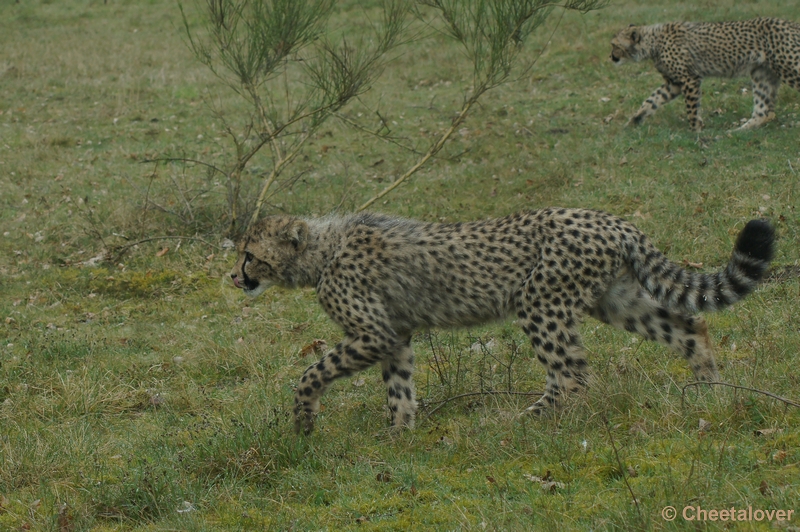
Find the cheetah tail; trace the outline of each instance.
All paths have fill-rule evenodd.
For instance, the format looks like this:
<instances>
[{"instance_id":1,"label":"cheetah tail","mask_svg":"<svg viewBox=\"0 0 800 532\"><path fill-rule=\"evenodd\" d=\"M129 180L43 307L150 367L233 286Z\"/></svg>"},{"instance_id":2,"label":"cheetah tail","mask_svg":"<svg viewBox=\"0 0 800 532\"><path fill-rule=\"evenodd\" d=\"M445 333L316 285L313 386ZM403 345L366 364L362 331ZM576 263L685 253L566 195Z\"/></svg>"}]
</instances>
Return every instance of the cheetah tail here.
<instances>
[{"instance_id":1,"label":"cheetah tail","mask_svg":"<svg viewBox=\"0 0 800 532\"><path fill-rule=\"evenodd\" d=\"M719 310L742 299L754 290L765 274L774 255L775 233L771 224L765 220L750 220L739 234L731 257L724 270L712 274L691 272L670 261L648 241L640 239L631 256L630 265L641 284L653 297L668 308L689 314L694 314L700 311L712 311Z\"/></svg>"}]
</instances>

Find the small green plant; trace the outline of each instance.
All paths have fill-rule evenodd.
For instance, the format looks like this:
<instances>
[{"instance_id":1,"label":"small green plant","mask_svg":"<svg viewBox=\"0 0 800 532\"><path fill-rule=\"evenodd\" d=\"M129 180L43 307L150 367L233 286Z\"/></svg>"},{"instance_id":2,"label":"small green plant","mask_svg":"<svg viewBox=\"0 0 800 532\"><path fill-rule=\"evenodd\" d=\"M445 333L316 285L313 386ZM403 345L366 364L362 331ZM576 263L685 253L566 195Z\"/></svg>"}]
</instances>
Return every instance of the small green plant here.
<instances>
[{"instance_id":1,"label":"small green plant","mask_svg":"<svg viewBox=\"0 0 800 532\"><path fill-rule=\"evenodd\" d=\"M440 152L451 137L462 125L471 110L486 92L508 81L523 49L522 45L529 36L545 22L554 8L578 11L583 13L603 7L607 0L568 0L560 5L546 0L418 0L419 6L430 8L432 16L418 9L418 16L445 33L460 45L472 66L472 84L465 92L461 107L456 113L449 126L431 144L417 162L390 185L361 205L358 210L364 210L397 188ZM529 62L523 70L529 70L534 62Z\"/></svg>"},{"instance_id":2,"label":"small green plant","mask_svg":"<svg viewBox=\"0 0 800 532\"><path fill-rule=\"evenodd\" d=\"M346 35L335 41L326 25L335 3L331 0L206 0L204 14L205 32L201 33L192 27L181 3L185 31L191 49L197 58L244 100L248 109L241 120L237 117L231 119L220 109L216 113L233 148L227 164L220 166L205 164L213 174L223 174L228 192L228 233L232 234L242 228L242 210L249 211L249 224L256 220L264 204L274 193L273 187L279 182L304 145L332 115L369 89L384 67L388 54L400 43L406 25L407 3L397 0L387 0L382 7L382 21L374 27L372 39L349 40ZM243 210L244 199L251 197L249 188L243 195L246 178L245 170L265 147L269 147L271 168L256 175L261 181L255 201ZM283 185L288 187L296 176L285 179Z\"/></svg>"}]
</instances>

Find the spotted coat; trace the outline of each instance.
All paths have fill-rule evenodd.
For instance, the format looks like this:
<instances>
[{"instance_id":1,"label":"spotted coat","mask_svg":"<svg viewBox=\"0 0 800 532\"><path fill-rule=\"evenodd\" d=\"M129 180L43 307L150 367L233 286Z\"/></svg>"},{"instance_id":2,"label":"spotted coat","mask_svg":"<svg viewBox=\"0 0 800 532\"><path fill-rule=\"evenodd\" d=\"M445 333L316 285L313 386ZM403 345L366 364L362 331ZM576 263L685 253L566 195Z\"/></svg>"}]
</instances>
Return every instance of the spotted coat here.
<instances>
[{"instance_id":1,"label":"spotted coat","mask_svg":"<svg viewBox=\"0 0 800 532\"><path fill-rule=\"evenodd\" d=\"M529 410L537 414L561 405L564 395L580 390L587 382L587 364L578 329L587 315L661 343L683 355L698 379L716 380L718 375L704 319L692 315L699 311L720 309L742 298L756 287L772 256L773 230L766 221L750 221L742 231L726 269L712 274L692 273L669 261L636 226L601 211L552 208L477 222L437 224L373 214L318 218L269 217L256 224L238 244L239 257L231 275L235 285L254 297L271 285L316 287L317 298L325 311L345 331L344 339L304 372L296 391L294 409L297 431L311 432L321 396L333 381L380 363L393 425L413 427L416 408L413 373L412 333L419 328L471 326L515 315L546 371L546 392Z\"/></svg>"},{"instance_id":2,"label":"spotted coat","mask_svg":"<svg viewBox=\"0 0 800 532\"><path fill-rule=\"evenodd\" d=\"M752 129L773 120L780 82L784 82L796 90L800 90L800 24L773 18L758 18L752 20L710 23L677 22L644 26L632 25L620 32L612 41L611 61L619 64L626 60L639 61L652 58L656 68L663 75L664 83L651 94L628 123L639 124L663 105L683 93L690 128L700 131L704 123L699 115L701 82L704 77L739 77L748 76L752 79L754 105L752 116L738 129Z\"/></svg>"}]
</instances>

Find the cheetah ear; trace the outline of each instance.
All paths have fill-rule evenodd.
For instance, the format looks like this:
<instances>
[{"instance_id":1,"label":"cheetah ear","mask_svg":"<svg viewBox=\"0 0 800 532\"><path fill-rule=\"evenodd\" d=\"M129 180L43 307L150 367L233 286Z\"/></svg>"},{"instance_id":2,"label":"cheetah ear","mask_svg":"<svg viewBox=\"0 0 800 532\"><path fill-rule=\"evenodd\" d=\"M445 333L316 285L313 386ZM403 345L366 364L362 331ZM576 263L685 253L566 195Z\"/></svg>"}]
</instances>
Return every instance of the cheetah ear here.
<instances>
[{"instance_id":1,"label":"cheetah ear","mask_svg":"<svg viewBox=\"0 0 800 532\"><path fill-rule=\"evenodd\" d=\"M279 237L284 241L292 244L297 252L303 252L307 246L309 229L307 223L302 220L293 220L284 228Z\"/></svg>"},{"instance_id":2,"label":"cheetah ear","mask_svg":"<svg viewBox=\"0 0 800 532\"><path fill-rule=\"evenodd\" d=\"M636 44L637 44L641 41L641 37L640 33L636 30L634 29L631 33L631 40Z\"/></svg>"}]
</instances>

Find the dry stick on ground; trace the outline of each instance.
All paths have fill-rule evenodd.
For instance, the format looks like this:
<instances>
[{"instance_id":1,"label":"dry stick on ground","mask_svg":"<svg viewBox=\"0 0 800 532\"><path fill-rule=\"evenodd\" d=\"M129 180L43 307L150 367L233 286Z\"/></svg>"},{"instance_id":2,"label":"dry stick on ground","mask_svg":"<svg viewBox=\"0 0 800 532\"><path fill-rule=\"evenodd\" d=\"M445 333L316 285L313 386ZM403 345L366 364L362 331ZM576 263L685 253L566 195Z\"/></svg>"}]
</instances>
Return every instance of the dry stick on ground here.
<instances>
[{"instance_id":1,"label":"dry stick on ground","mask_svg":"<svg viewBox=\"0 0 800 532\"><path fill-rule=\"evenodd\" d=\"M608 419L604 413L601 413L601 418L609 438L611 446L615 456L617 463L626 486L631 495L640 519L642 519L641 510L636 496L628 480L628 476L622 463L611 431L609 427L609 423Z\"/></svg>"},{"instance_id":2,"label":"dry stick on ground","mask_svg":"<svg viewBox=\"0 0 800 532\"><path fill-rule=\"evenodd\" d=\"M767 391L754 388L717 381L694 381L696 382L691 382L683 386L681 394L681 407L684 408L686 389L691 386L710 385L716 385L749 391L767 396L782 402L787 405L800 408L800 404Z\"/></svg>"},{"instance_id":3,"label":"dry stick on ground","mask_svg":"<svg viewBox=\"0 0 800 532\"><path fill-rule=\"evenodd\" d=\"M435 403L440 403L435 408L426 414L425 419L429 418L437 411L443 407L448 403L454 400L470 396L485 395L511 395L534 396L539 396L543 395L543 392L529 392L497 391L488 390L490 391L473 392L465 393L450 397Z\"/></svg>"},{"instance_id":4,"label":"dry stick on ground","mask_svg":"<svg viewBox=\"0 0 800 532\"><path fill-rule=\"evenodd\" d=\"M205 240L197 237L177 236L159 236L146 238L132 242L123 246L115 247L107 250L110 257L110 262L116 262L131 248L140 244L153 241L162 240L186 240L197 241L216 249L220 249L220 247Z\"/></svg>"}]
</instances>

